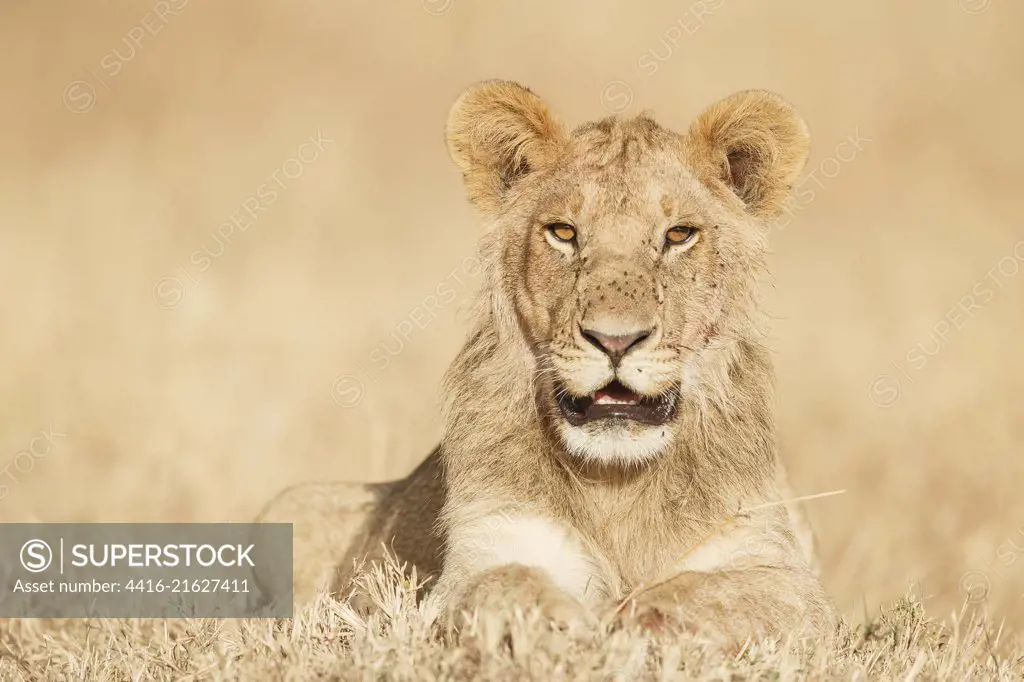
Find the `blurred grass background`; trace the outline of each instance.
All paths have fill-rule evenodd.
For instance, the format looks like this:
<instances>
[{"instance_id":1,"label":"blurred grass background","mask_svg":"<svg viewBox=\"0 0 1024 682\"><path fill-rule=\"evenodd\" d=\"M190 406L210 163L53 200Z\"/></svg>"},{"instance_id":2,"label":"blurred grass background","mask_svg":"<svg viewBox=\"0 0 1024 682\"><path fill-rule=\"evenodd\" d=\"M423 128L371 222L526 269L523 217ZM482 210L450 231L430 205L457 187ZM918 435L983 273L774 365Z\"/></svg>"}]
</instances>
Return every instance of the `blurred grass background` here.
<instances>
[{"instance_id":1,"label":"blurred grass background","mask_svg":"<svg viewBox=\"0 0 1024 682\"><path fill-rule=\"evenodd\" d=\"M0 84L0 363L0 486L0 520L246 520L280 486L309 479L382 479L405 475L438 439L437 383L463 339L476 226L442 142L447 107L468 83L490 77L514 78L534 89L571 125L609 114L647 111L679 130L713 100L745 87L774 88L797 105L812 128L814 150L794 217L774 234L767 302L773 316L782 452L800 494L846 489L846 494L809 503L821 546L826 586L846 614L869 610L912 587L944 615L965 602L1024 625L1024 522L1024 272L1024 165L1024 49L1019 40L1024 6L1004 0L944 0L746 3L730 0L673 3L413 2L125 2L5 4L0 9ZM423 327L409 324L410 312L445 285L455 294ZM226 240L216 231L254 197L262 203L258 219ZM281 180L272 203L257 197L260 187ZM314 157L307 145L318 134L327 139ZM853 136L862 140L855 154L839 144ZM33 438L52 429L52 447Z\"/></svg>"}]
</instances>

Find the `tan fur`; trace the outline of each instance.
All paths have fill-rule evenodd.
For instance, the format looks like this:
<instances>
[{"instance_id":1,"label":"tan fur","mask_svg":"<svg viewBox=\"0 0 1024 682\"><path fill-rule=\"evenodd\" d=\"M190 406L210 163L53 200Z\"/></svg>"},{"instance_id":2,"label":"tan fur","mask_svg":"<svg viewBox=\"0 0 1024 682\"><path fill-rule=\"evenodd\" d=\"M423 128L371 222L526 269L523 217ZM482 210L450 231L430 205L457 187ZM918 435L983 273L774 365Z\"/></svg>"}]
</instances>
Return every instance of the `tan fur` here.
<instances>
[{"instance_id":1,"label":"tan fur","mask_svg":"<svg viewBox=\"0 0 1024 682\"><path fill-rule=\"evenodd\" d=\"M645 117L607 119L566 132L536 95L513 82L489 81L469 89L454 105L447 126L448 148L485 223L480 252L487 280L476 301L474 329L443 382L445 434L440 448L406 480L376 487L319 486L288 491L261 516L264 520L296 520L296 598L306 600L318 588L342 585L352 560L385 544L437 580L432 596L452 616L477 607L511 613L509 606L538 607L551 618L574 620L595 612L733 641L754 635L827 630L833 613L811 566L810 534L792 503L776 453L771 369L755 292L764 257L767 221L779 214L808 154L807 128L794 110L777 95L756 91L738 93L712 106L681 136ZM555 408L555 390L588 395L614 378L645 395L667 394L681 385L677 415L663 427L597 422L570 428ZM617 333L648 328L652 334L616 368L579 333L584 325ZM679 224L699 228L698 237L684 248L663 246L665 230ZM553 242L543 226L553 222L569 222L579 231L576 245Z\"/></svg>"},{"instance_id":2,"label":"tan fur","mask_svg":"<svg viewBox=\"0 0 1024 682\"><path fill-rule=\"evenodd\" d=\"M441 540L436 528L436 521L444 496L444 483L440 474L438 457L435 451L404 480L384 484L317 483L294 486L277 495L256 518L260 522L293 523L293 580L296 605L308 604L321 589L340 594L347 589L356 569L368 561L381 560L385 551L390 551L416 567L421 575L437 574L441 567ZM262 577L257 566L257 582Z\"/></svg>"}]
</instances>

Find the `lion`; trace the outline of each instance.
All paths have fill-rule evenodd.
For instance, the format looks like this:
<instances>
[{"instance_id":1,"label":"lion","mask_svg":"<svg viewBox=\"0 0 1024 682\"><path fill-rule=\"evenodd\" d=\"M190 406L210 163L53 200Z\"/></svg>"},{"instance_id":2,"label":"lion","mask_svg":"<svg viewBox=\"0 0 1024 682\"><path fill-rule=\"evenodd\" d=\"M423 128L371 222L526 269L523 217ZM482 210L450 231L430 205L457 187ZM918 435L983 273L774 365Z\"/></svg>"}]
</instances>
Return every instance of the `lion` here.
<instances>
[{"instance_id":1,"label":"lion","mask_svg":"<svg viewBox=\"0 0 1024 682\"><path fill-rule=\"evenodd\" d=\"M756 291L771 221L785 210L793 185L809 155L809 130L793 106L768 91L741 91L708 107L683 135L662 127L648 115L605 118L567 131L534 92L514 82L495 80L473 85L454 102L445 127L448 150L484 223L479 250L485 280L473 303L471 333L442 381L444 434L440 445L406 479L382 484L311 484L286 489L264 509L258 521L294 523L295 603L304 604L321 590L340 591L361 559L380 560L386 550L431 579L425 590L453 623L478 609L502 613L533 608L556 623L574 623L602 614L658 630L669 628L733 642L797 632L827 633L835 613L817 577L811 533L789 491L777 451L773 405L773 369Z\"/></svg>"}]
</instances>

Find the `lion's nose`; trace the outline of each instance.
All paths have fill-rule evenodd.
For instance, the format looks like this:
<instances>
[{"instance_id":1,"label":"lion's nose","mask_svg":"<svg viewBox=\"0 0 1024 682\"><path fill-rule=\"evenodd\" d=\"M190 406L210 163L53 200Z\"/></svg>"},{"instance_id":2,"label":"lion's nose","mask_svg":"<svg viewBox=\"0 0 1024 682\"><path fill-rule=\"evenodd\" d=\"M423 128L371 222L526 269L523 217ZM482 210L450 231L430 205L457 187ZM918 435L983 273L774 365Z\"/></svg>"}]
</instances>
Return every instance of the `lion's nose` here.
<instances>
[{"instance_id":1,"label":"lion's nose","mask_svg":"<svg viewBox=\"0 0 1024 682\"><path fill-rule=\"evenodd\" d=\"M580 332L590 342L609 356L613 364L617 365L629 350L650 336L654 329L649 329L620 334L606 334L596 330L583 328L581 325Z\"/></svg>"}]
</instances>

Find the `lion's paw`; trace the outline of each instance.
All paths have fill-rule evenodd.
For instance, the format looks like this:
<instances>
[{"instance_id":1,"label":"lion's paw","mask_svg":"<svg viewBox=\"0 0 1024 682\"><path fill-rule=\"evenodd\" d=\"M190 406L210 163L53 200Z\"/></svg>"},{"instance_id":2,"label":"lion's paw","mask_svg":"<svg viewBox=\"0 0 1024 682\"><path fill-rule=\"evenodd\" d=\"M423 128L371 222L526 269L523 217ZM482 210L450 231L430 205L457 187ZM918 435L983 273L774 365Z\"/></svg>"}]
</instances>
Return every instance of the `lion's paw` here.
<instances>
[{"instance_id":1,"label":"lion's paw","mask_svg":"<svg viewBox=\"0 0 1024 682\"><path fill-rule=\"evenodd\" d=\"M682 604L675 601L642 595L629 601L616 610L612 623L614 627L627 629L639 627L643 631L653 635L662 634L694 634L698 629L686 618Z\"/></svg>"},{"instance_id":2,"label":"lion's paw","mask_svg":"<svg viewBox=\"0 0 1024 682\"><path fill-rule=\"evenodd\" d=\"M574 631L593 623L593 615L575 598L552 583L537 569L516 565L511 565L491 570L477 578L454 603L454 608L450 610L452 624L458 629L485 625L490 630L498 629L507 631L517 619L539 616L557 628Z\"/></svg>"}]
</instances>

